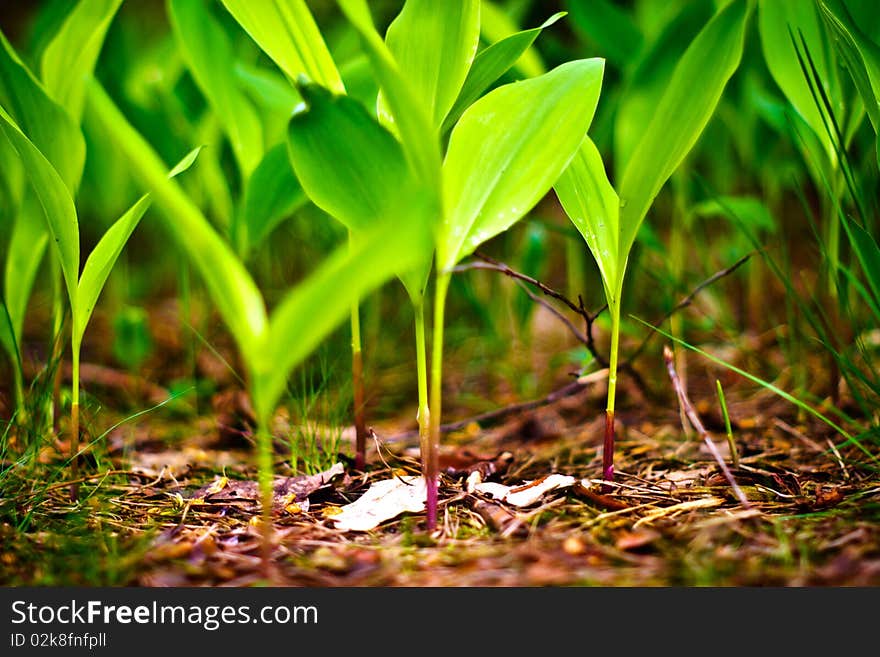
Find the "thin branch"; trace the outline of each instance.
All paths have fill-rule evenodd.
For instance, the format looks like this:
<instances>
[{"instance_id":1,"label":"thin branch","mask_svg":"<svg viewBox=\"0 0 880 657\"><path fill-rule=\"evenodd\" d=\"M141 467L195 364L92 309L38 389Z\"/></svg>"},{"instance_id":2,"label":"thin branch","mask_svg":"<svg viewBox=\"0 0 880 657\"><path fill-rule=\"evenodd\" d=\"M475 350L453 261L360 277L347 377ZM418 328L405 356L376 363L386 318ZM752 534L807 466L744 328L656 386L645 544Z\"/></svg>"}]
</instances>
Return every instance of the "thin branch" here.
<instances>
[{"instance_id":1,"label":"thin branch","mask_svg":"<svg viewBox=\"0 0 880 657\"><path fill-rule=\"evenodd\" d=\"M750 509L751 507L746 497L743 493L714 443L710 434L705 428L696 411L688 398L675 369L674 354L668 346L664 346L663 355L671 381L679 400L682 409L693 427L703 440L725 476L740 504L746 509Z\"/></svg>"}]
</instances>

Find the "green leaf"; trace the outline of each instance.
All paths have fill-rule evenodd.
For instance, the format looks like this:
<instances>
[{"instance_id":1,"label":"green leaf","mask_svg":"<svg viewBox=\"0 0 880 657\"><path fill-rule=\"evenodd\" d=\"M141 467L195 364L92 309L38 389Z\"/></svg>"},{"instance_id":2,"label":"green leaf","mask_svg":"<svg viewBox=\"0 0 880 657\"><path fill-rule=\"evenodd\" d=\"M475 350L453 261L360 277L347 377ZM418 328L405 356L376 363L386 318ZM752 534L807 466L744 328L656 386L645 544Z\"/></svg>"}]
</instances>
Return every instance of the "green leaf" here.
<instances>
[{"instance_id":1,"label":"green leaf","mask_svg":"<svg viewBox=\"0 0 880 657\"><path fill-rule=\"evenodd\" d=\"M76 294L79 269L79 232L75 206L67 187L55 169L46 158L23 133L8 113L0 106L0 127L18 153L33 190L43 210L61 266L71 305L76 304Z\"/></svg>"},{"instance_id":2,"label":"green leaf","mask_svg":"<svg viewBox=\"0 0 880 657\"><path fill-rule=\"evenodd\" d=\"M299 87L308 109L295 114L289 123L288 142L290 161L303 188L313 202L354 232L363 231L386 217L401 193L413 186L414 182L400 145L393 135L380 125L360 103L345 96L335 96L320 87L309 85Z\"/></svg>"},{"instance_id":3,"label":"green leaf","mask_svg":"<svg viewBox=\"0 0 880 657\"><path fill-rule=\"evenodd\" d=\"M107 30L123 0L80 0L67 17L59 30L43 52L41 63L41 78L50 96L69 113L76 123L80 122L85 100L86 86L92 74L104 41Z\"/></svg>"},{"instance_id":4,"label":"green leaf","mask_svg":"<svg viewBox=\"0 0 880 657\"><path fill-rule=\"evenodd\" d=\"M876 133L880 135L880 46L876 43L863 31L850 14L845 3L838 0L822 0L820 5L827 22L838 37L836 43L846 62Z\"/></svg>"},{"instance_id":5,"label":"green leaf","mask_svg":"<svg viewBox=\"0 0 880 657\"><path fill-rule=\"evenodd\" d=\"M235 242L241 254L248 254L250 250L261 244L283 219L291 215L308 202L308 198L302 188L291 166L287 143L281 143L268 150L246 185L242 205L233 231Z\"/></svg>"},{"instance_id":6,"label":"green leaf","mask_svg":"<svg viewBox=\"0 0 880 657\"><path fill-rule=\"evenodd\" d=\"M418 263L421 254L430 247L430 235L423 227L414 222L402 225L386 224L364 235L350 246L346 244L340 247L314 272L285 296L273 312L268 330L258 350L252 373L255 408L258 417L268 417L284 390L290 370L299 363L336 327L349 315L354 302L393 276Z\"/></svg>"},{"instance_id":7,"label":"green leaf","mask_svg":"<svg viewBox=\"0 0 880 657\"><path fill-rule=\"evenodd\" d=\"M17 347L20 348L24 319L33 284L48 243L48 233L40 205L33 192L26 195L12 228L5 264L4 296L11 332L7 333L2 327L8 323L0 317L0 338L8 352L15 358Z\"/></svg>"},{"instance_id":8,"label":"green leaf","mask_svg":"<svg viewBox=\"0 0 880 657\"><path fill-rule=\"evenodd\" d=\"M72 344L75 351L79 347L86 328L105 282L128 239L151 203L150 194L145 194L107 230L87 259L78 285L77 306L73 313L74 323L72 330Z\"/></svg>"},{"instance_id":9,"label":"green leaf","mask_svg":"<svg viewBox=\"0 0 880 657\"><path fill-rule=\"evenodd\" d=\"M691 213L695 216L705 217L718 216L728 217L732 216L741 221L750 228L772 234L777 231L778 225L767 205L759 198L748 196L720 196L697 204L691 208Z\"/></svg>"},{"instance_id":10,"label":"green leaf","mask_svg":"<svg viewBox=\"0 0 880 657\"><path fill-rule=\"evenodd\" d=\"M550 17L539 27L514 33L489 46L477 54L470 69L456 101L444 120L441 135L449 131L468 107L476 100L495 82L510 69L515 63L532 45L542 30L550 26L564 16L566 12L559 12Z\"/></svg>"},{"instance_id":11,"label":"green leaf","mask_svg":"<svg viewBox=\"0 0 880 657\"><path fill-rule=\"evenodd\" d=\"M360 35L362 44L380 84L382 92L403 145L407 160L421 181L429 187L439 188L441 162L439 143L427 113L409 83L402 74L398 65L385 43L375 30L366 0L338 0L340 8Z\"/></svg>"},{"instance_id":12,"label":"green leaf","mask_svg":"<svg viewBox=\"0 0 880 657\"><path fill-rule=\"evenodd\" d=\"M833 143L824 125L828 119L816 104L798 58L798 51L792 41L792 35L800 48L800 37L804 39L835 110L841 109L841 99L833 77L835 69L830 48L825 35L815 3L798 0L760 0L759 5L759 31L765 60L772 76L798 114L803 118L819 139L831 161L836 160Z\"/></svg>"},{"instance_id":13,"label":"green leaf","mask_svg":"<svg viewBox=\"0 0 880 657\"><path fill-rule=\"evenodd\" d=\"M168 0L169 14L179 48L193 77L214 111L231 145L243 177L247 179L262 158L263 152L263 132L257 112L246 95L237 85L235 76L229 74L235 69L236 60L231 44L224 30L201 0Z\"/></svg>"},{"instance_id":14,"label":"green leaf","mask_svg":"<svg viewBox=\"0 0 880 657\"><path fill-rule=\"evenodd\" d=\"M727 82L738 66L742 53L748 6L744 0L734 0L709 21L690 45L678 63L652 118L625 169L618 191L621 200L620 235L618 242L618 275L622 277L625 263L642 221L660 190L696 142L713 113Z\"/></svg>"},{"instance_id":15,"label":"green leaf","mask_svg":"<svg viewBox=\"0 0 880 657\"><path fill-rule=\"evenodd\" d=\"M99 296L110 273L123 249L140 220L153 201L149 194L145 194L106 231L90 254L84 266L83 271L78 283L77 306L73 314L74 322L72 334L72 343L74 350L78 348ZM169 173L167 178L172 178L190 167L197 157L202 147L198 147L185 156Z\"/></svg>"},{"instance_id":16,"label":"green leaf","mask_svg":"<svg viewBox=\"0 0 880 657\"><path fill-rule=\"evenodd\" d=\"M46 157L61 177L71 194L77 189L82 173L85 157L85 143L80 129L67 112L52 100L43 87L25 66L1 32L0 35L0 103L28 138Z\"/></svg>"},{"instance_id":17,"label":"green leaf","mask_svg":"<svg viewBox=\"0 0 880 657\"><path fill-rule=\"evenodd\" d=\"M398 64L402 75L409 81L415 94L423 103L433 126L440 127L459 94L477 51L480 32L480 2L476 0L461 0L454 2L438 2L434 0L407 0L401 12L388 28L385 40L388 47ZM385 115L384 100L380 94L379 115Z\"/></svg>"},{"instance_id":18,"label":"green leaf","mask_svg":"<svg viewBox=\"0 0 880 657\"><path fill-rule=\"evenodd\" d=\"M303 73L313 82L337 92L344 91L339 73L317 25L304 0L222 0L225 7L250 36L293 82Z\"/></svg>"},{"instance_id":19,"label":"green leaf","mask_svg":"<svg viewBox=\"0 0 880 657\"><path fill-rule=\"evenodd\" d=\"M202 278L211 297L246 359L252 358L257 338L264 331L267 322L264 302L253 280L227 244L215 231L199 209L187 196L176 182L167 178L167 168L149 144L134 130L96 80L90 84L87 100L88 106L100 118L135 178L153 194L154 201L165 219L164 225L187 253Z\"/></svg>"},{"instance_id":20,"label":"green leaf","mask_svg":"<svg viewBox=\"0 0 880 657\"><path fill-rule=\"evenodd\" d=\"M605 63L600 58L568 62L539 77L498 87L476 102L466 111L451 133L448 151L443 168L443 204L445 216L437 246L438 268L446 271L485 241L510 227L523 216L544 196L573 158L586 134L597 106Z\"/></svg>"},{"instance_id":21,"label":"green leaf","mask_svg":"<svg viewBox=\"0 0 880 657\"><path fill-rule=\"evenodd\" d=\"M618 244L620 212L619 198L608 179L600 153L591 139L586 137L574 158L555 184L555 191L564 210L586 242L598 265L609 305L615 301L619 277Z\"/></svg>"}]
</instances>

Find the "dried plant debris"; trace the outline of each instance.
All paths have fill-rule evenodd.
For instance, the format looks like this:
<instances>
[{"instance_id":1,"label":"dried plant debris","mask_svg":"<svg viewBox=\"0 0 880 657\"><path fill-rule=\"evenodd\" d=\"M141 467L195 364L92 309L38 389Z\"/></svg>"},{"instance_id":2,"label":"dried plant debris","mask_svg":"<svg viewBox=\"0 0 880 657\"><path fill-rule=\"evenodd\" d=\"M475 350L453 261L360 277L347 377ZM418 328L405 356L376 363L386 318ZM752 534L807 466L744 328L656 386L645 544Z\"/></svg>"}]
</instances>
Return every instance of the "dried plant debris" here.
<instances>
[{"instance_id":1,"label":"dried plant debris","mask_svg":"<svg viewBox=\"0 0 880 657\"><path fill-rule=\"evenodd\" d=\"M344 473L343 463L337 463L327 470L313 475L304 475L293 477L276 477L273 486L273 498L275 510L288 508L292 504L303 505L311 494L328 485L333 478ZM258 482L251 480L231 480L222 475L209 484L201 487L191 495L190 501L196 504L224 505L241 504L258 507L260 498Z\"/></svg>"},{"instance_id":2,"label":"dried plant debris","mask_svg":"<svg viewBox=\"0 0 880 657\"><path fill-rule=\"evenodd\" d=\"M337 529L363 532L373 530L382 523L406 512L417 513L425 510L426 490L424 478L420 476L400 476L389 479L374 482L366 492L353 503L343 506L339 512L331 517Z\"/></svg>"}]
</instances>

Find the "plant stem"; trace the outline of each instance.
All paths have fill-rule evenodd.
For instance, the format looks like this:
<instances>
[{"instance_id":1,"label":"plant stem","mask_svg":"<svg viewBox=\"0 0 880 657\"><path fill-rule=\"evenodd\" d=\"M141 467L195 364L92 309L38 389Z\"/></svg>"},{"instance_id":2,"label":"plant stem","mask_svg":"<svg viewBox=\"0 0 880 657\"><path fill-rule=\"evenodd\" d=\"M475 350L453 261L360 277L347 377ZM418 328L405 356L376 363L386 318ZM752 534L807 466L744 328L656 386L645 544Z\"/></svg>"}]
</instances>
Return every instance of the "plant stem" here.
<instances>
[{"instance_id":1,"label":"plant stem","mask_svg":"<svg viewBox=\"0 0 880 657\"><path fill-rule=\"evenodd\" d=\"M422 454L427 493L427 528L430 532L436 527L438 498L438 454L440 438L440 425L442 397L442 374L444 318L446 297L452 273L439 271L436 280L435 287L431 373L429 437L427 444L427 452Z\"/></svg>"},{"instance_id":2,"label":"plant stem","mask_svg":"<svg viewBox=\"0 0 880 657\"><path fill-rule=\"evenodd\" d=\"M63 350L61 335L63 324L62 276L59 259L55 256L50 258L51 266L52 294L52 314L53 318L52 335L52 362L55 366L53 378L52 395L47 405L47 427L58 434L58 424L60 401L61 373L60 362Z\"/></svg>"},{"instance_id":3,"label":"plant stem","mask_svg":"<svg viewBox=\"0 0 880 657\"><path fill-rule=\"evenodd\" d=\"M72 347L72 378L70 432L70 465L71 479L76 480L77 478L79 451L79 378L80 360L79 345L77 344ZM75 503L78 498L78 484L75 480L71 485L70 490L71 501Z\"/></svg>"},{"instance_id":4,"label":"plant stem","mask_svg":"<svg viewBox=\"0 0 880 657\"><path fill-rule=\"evenodd\" d=\"M261 532L262 536L261 553L261 564L264 576L269 577L271 573L272 537L273 533L272 512L274 499L273 488L272 437L268 427L268 418L264 416L258 419L258 426L256 431L258 478L261 501Z\"/></svg>"},{"instance_id":5,"label":"plant stem","mask_svg":"<svg viewBox=\"0 0 880 657\"><path fill-rule=\"evenodd\" d=\"M364 412L363 359L362 355L360 331L359 304L357 300L352 303L351 316L352 360L353 407L355 430L355 468L361 470L365 467L366 427Z\"/></svg>"},{"instance_id":6,"label":"plant stem","mask_svg":"<svg viewBox=\"0 0 880 657\"><path fill-rule=\"evenodd\" d=\"M364 415L365 392L364 392L363 369L359 308L359 300L355 299L352 303L351 310L352 377L353 395L353 409L355 429L355 469L363 470L366 463L365 455L366 445L366 423ZM351 245L351 234L349 234L349 244Z\"/></svg>"},{"instance_id":7,"label":"plant stem","mask_svg":"<svg viewBox=\"0 0 880 657\"><path fill-rule=\"evenodd\" d=\"M424 299L423 297L414 305L415 325L415 333L417 356L418 416L420 452L423 456L428 454L430 450L430 410L428 394L428 379L425 331ZM423 474L427 480L429 476L427 465L427 460L423 459Z\"/></svg>"},{"instance_id":8,"label":"plant stem","mask_svg":"<svg viewBox=\"0 0 880 657\"><path fill-rule=\"evenodd\" d=\"M610 482L614 482L614 468L613 464L615 436L614 418L619 346L620 312L619 293L618 298L613 303L609 303L609 310L611 318L611 342L609 360L608 389L604 440L603 447L603 480ZM611 486L604 486L601 492L606 493L611 491Z\"/></svg>"}]
</instances>

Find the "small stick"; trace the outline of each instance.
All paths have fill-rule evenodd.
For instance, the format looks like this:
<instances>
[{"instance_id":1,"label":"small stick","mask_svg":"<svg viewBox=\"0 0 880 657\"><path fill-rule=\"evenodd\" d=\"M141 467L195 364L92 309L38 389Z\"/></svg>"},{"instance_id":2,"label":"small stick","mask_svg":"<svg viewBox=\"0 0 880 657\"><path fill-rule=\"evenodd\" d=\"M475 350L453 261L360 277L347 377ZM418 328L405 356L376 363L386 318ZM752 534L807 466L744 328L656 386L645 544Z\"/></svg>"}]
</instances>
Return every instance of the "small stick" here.
<instances>
[{"instance_id":1,"label":"small stick","mask_svg":"<svg viewBox=\"0 0 880 657\"><path fill-rule=\"evenodd\" d=\"M668 346L664 346L663 355L671 381L678 397L680 405L692 426L704 441L729 483L735 495L743 507L747 509L751 507L746 497L738 485L720 453L712 440L711 436L702 423L696 411L687 396L686 392L683 388L675 368L673 351Z\"/></svg>"}]
</instances>

